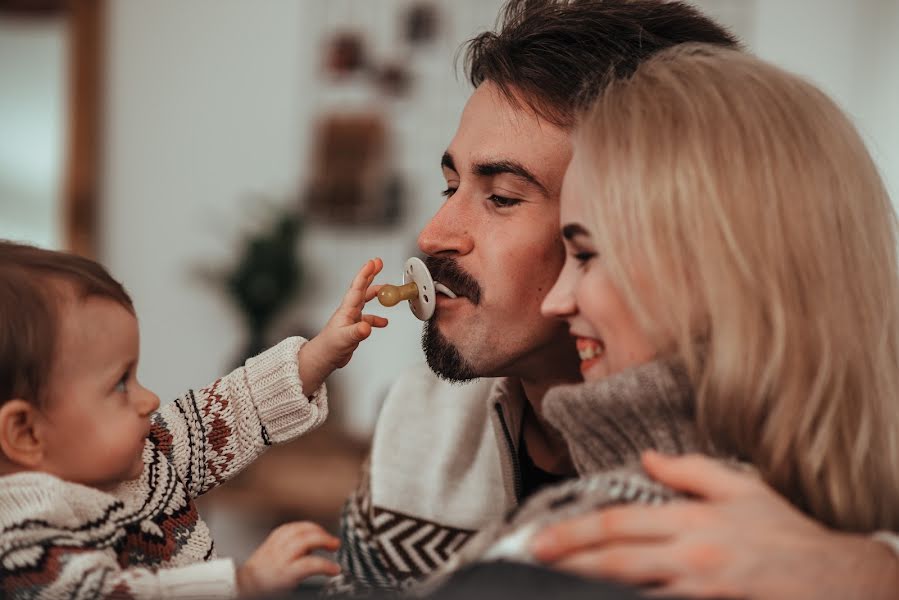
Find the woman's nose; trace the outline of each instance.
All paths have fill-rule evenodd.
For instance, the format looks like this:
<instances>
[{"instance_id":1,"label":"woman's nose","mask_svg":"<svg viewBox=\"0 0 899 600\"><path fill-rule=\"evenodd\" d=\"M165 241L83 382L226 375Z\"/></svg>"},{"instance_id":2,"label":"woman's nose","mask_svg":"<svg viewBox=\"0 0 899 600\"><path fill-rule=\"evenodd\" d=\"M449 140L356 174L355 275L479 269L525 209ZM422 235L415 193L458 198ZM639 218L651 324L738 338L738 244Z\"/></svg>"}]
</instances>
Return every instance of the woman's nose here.
<instances>
[{"instance_id":1,"label":"woman's nose","mask_svg":"<svg viewBox=\"0 0 899 600\"><path fill-rule=\"evenodd\" d=\"M546 317L557 318L563 319L576 313L577 309L571 284L568 280L567 271L564 267L553 286L548 292L541 305L541 314Z\"/></svg>"}]
</instances>

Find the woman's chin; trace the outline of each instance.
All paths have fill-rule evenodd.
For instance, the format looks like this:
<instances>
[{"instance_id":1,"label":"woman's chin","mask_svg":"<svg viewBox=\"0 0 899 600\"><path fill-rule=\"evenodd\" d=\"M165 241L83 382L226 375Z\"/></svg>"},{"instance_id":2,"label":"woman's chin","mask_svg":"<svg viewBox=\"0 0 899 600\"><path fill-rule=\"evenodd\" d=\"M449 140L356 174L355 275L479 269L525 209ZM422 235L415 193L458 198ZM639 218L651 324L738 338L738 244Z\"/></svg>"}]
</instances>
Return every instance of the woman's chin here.
<instances>
[{"instance_id":1,"label":"woman's chin","mask_svg":"<svg viewBox=\"0 0 899 600\"><path fill-rule=\"evenodd\" d=\"M602 379L608 376L606 367L604 357L598 357L587 360L582 360L580 366L581 373L585 382L590 382Z\"/></svg>"}]
</instances>

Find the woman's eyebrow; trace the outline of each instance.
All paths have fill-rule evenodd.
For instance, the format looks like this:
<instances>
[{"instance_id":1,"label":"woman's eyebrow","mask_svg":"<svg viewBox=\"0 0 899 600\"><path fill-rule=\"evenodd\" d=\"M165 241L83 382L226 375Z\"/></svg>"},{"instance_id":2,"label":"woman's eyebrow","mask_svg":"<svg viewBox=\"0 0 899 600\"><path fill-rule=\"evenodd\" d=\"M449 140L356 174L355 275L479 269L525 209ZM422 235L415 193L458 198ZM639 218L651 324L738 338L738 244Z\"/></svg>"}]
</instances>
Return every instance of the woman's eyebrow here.
<instances>
[{"instance_id":1,"label":"woman's eyebrow","mask_svg":"<svg viewBox=\"0 0 899 600\"><path fill-rule=\"evenodd\" d=\"M570 240L577 236L584 236L589 237L589 232L582 226L573 222L572 224L567 224L561 228L561 234L565 239Z\"/></svg>"}]
</instances>

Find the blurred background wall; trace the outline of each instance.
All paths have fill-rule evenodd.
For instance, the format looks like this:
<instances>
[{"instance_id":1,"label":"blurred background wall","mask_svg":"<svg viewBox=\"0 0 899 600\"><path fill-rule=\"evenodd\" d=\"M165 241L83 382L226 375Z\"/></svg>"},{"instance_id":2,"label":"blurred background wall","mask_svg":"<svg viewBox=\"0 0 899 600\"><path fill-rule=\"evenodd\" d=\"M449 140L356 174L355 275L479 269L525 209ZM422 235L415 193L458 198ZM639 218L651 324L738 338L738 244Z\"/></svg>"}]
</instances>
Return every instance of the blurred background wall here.
<instances>
[{"instance_id":1,"label":"blurred background wall","mask_svg":"<svg viewBox=\"0 0 899 600\"><path fill-rule=\"evenodd\" d=\"M179 0L75 2L101 8L102 53L94 64L102 81L97 98L98 123L72 145L71 109L73 33L63 1L0 0L0 236L55 247L66 247L64 191L71 176L66 166L85 146L97 152L93 172L97 255L133 294L142 326L140 378L166 401L187 388L205 384L229 369L247 348L247 323L221 281L247 258L253 236L265 235L284 214L338 197L344 174L358 183L375 212L348 219L347 213L306 215L295 238L294 294L266 329L270 340L294 333L313 334L325 322L356 269L371 255L385 259L384 281L396 281L404 260L417 252L416 235L443 200L439 158L451 138L470 88L453 67L458 44L493 25L501 0ZM704 0L696 4L731 27L754 53L814 80L850 113L866 138L895 201L899 202L899 6L894 0ZM404 307L388 310L375 306L372 311L392 318L390 326L361 347L352 363L333 378L335 418L346 441L363 440L353 460L362 455L385 390L401 370L420 360L420 325ZM335 515L345 487L337 487L319 506ZM220 551L242 553L237 533ZM339 149L348 147L357 162L341 163ZM340 471L351 481L357 464L351 460ZM319 172L326 162L331 170L327 178Z\"/></svg>"}]
</instances>

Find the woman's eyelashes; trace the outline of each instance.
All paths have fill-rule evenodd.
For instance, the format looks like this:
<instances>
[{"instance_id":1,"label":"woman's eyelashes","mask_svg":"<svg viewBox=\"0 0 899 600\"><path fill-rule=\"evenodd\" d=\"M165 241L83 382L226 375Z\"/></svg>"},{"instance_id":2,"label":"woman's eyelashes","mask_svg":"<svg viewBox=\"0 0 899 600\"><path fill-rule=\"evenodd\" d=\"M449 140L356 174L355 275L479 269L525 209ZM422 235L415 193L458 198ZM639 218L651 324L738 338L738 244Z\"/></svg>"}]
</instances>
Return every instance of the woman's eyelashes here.
<instances>
[{"instance_id":1,"label":"woman's eyelashes","mask_svg":"<svg viewBox=\"0 0 899 600\"><path fill-rule=\"evenodd\" d=\"M597 256L597 252L593 251L580 250L572 252L572 257L577 261L580 268L586 268L590 261Z\"/></svg>"}]
</instances>

